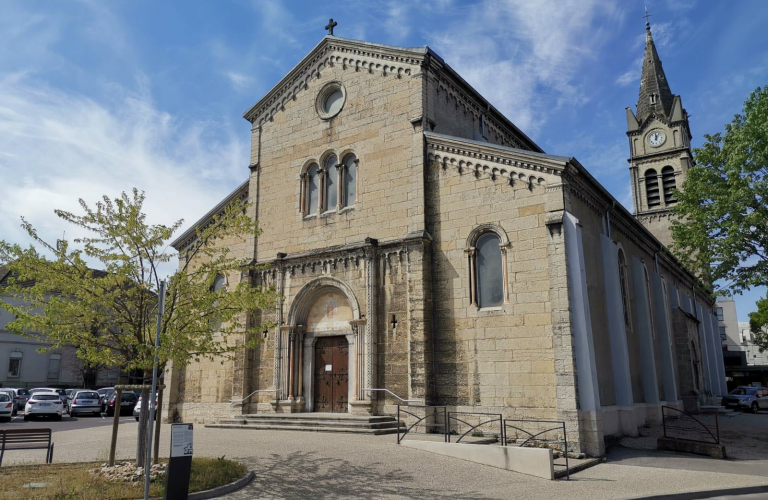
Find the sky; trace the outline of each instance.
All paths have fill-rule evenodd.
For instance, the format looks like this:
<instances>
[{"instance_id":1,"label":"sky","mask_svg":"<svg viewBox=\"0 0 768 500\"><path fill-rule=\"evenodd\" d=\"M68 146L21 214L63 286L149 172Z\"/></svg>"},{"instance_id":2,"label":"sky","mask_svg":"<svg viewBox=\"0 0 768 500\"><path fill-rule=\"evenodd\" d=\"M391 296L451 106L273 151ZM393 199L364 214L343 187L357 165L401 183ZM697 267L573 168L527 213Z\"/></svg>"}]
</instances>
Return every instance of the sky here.
<instances>
[{"instance_id":1,"label":"sky","mask_svg":"<svg viewBox=\"0 0 768 500\"><path fill-rule=\"evenodd\" d=\"M23 214L45 239L56 240L66 228L68 239L78 234L60 224L53 209L77 210L79 197L92 204L105 194L114 197L135 187L146 192L148 222L168 224L183 217L186 229L248 177L250 124L241 117L322 39L329 17L337 21L336 36L400 46L429 46L548 153L576 157L627 208L631 209L625 108L636 104L644 45L644 2L629 0L389 0L370 2L359 0L312 1L242 0L157 2L146 0L0 1L0 239L27 245L29 240L18 225ZM718 132L739 112L751 89L768 84L768 1L723 2L718 0L648 0L653 34L672 92L680 95L690 117L694 148L702 144L704 134ZM744 322L764 288L736 297L739 320Z\"/></svg>"}]
</instances>

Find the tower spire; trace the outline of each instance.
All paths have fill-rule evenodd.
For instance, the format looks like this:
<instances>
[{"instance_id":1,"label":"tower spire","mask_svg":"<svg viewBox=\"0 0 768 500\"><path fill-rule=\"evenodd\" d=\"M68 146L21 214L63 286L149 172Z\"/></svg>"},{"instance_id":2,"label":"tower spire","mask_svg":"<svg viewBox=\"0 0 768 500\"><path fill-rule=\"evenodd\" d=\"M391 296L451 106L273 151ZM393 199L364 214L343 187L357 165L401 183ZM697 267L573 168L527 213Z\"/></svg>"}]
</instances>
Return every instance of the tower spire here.
<instances>
[{"instance_id":1,"label":"tower spire","mask_svg":"<svg viewBox=\"0 0 768 500\"><path fill-rule=\"evenodd\" d=\"M646 6L645 16L646 22L646 43L643 61L641 81L637 106L637 119L641 123L653 113L669 118L672 108L674 97L671 91L652 37L648 11Z\"/></svg>"}]
</instances>

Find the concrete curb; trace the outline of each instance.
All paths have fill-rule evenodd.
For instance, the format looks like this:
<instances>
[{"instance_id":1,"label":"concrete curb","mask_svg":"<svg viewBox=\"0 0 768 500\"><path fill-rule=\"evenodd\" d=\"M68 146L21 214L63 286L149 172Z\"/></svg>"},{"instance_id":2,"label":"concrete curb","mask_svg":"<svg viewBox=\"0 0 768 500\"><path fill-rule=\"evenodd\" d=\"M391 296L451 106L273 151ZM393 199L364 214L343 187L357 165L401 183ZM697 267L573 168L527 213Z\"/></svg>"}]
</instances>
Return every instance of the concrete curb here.
<instances>
[{"instance_id":1,"label":"concrete curb","mask_svg":"<svg viewBox=\"0 0 768 500\"><path fill-rule=\"evenodd\" d=\"M630 500L660 500L664 499L681 500L693 500L710 498L724 496L729 496L746 495L760 493L768 493L768 484L761 486L757 486L737 488L699 491L673 494L665 494L640 497L636 497Z\"/></svg>"},{"instance_id":2,"label":"concrete curb","mask_svg":"<svg viewBox=\"0 0 768 500\"><path fill-rule=\"evenodd\" d=\"M207 490L191 493L188 496L188 500L205 500L221 496L236 491L245 487L255 478L255 471L249 471L245 476L238 480L231 483L227 484ZM154 497L149 500L164 500L160 497Z\"/></svg>"}]
</instances>

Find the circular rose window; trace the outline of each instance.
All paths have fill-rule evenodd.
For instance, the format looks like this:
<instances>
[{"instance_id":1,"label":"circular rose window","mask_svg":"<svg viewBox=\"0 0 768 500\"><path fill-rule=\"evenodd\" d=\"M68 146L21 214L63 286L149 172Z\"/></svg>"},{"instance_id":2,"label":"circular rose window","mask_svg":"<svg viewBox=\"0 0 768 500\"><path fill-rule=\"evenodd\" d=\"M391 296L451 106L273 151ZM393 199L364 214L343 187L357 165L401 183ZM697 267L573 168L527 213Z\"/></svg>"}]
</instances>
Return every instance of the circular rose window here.
<instances>
[{"instance_id":1,"label":"circular rose window","mask_svg":"<svg viewBox=\"0 0 768 500\"><path fill-rule=\"evenodd\" d=\"M322 119L330 119L336 116L343 108L346 98L346 93L343 85L339 82L330 82L322 88L317 97L316 106L318 114Z\"/></svg>"}]
</instances>

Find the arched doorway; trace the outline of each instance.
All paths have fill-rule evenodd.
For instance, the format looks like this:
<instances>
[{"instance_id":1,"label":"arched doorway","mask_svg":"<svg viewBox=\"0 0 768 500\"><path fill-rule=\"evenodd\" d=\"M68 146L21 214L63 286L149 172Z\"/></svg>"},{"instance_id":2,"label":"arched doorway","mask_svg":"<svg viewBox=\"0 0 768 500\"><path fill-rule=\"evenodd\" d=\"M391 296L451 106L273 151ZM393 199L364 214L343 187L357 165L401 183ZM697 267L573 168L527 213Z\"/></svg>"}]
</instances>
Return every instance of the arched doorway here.
<instances>
[{"instance_id":1,"label":"arched doorway","mask_svg":"<svg viewBox=\"0 0 768 500\"><path fill-rule=\"evenodd\" d=\"M323 412L345 413L350 411L350 403L364 399L362 388L366 387L361 379L363 371L357 368L368 365L363 357L368 352L367 342L361 342L366 320L362 318L356 298L349 287L344 283L331 277L321 277L308 283L296 294L289 307L288 324L281 327L282 336L280 353L276 360L276 387L290 403L290 411Z\"/></svg>"},{"instance_id":2,"label":"arched doorway","mask_svg":"<svg viewBox=\"0 0 768 500\"><path fill-rule=\"evenodd\" d=\"M353 395L350 390L349 377L350 369L350 344L354 345L354 334L351 323L353 319L352 309L345 297L338 289L329 287L316 297L308 311L305 329L305 342L313 346L310 359L304 358L304 365L309 364L305 371L311 373L310 387L305 387L307 393L311 393L311 398L307 403L307 410L318 412L347 413L350 399Z\"/></svg>"}]
</instances>

